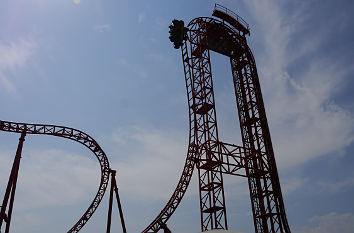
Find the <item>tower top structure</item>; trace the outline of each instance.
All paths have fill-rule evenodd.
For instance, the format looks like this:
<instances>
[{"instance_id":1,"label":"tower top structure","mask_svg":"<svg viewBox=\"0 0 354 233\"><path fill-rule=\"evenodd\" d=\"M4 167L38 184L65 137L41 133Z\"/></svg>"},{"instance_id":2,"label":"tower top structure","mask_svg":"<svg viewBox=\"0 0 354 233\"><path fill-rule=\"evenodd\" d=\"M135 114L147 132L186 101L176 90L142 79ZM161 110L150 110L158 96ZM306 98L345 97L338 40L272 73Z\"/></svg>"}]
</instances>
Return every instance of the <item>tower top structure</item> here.
<instances>
[{"instance_id":1,"label":"tower top structure","mask_svg":"<svg viewBox=\"0 0 354 233\"><path fill-rule=\"evenodd\" d=\"M234 12L223 6L219 4L215 4L212 16L222 19L224 21L225 21L234 27L245 35L250 34L249 26L247 22Z\"/></svg>"}]
</instances>

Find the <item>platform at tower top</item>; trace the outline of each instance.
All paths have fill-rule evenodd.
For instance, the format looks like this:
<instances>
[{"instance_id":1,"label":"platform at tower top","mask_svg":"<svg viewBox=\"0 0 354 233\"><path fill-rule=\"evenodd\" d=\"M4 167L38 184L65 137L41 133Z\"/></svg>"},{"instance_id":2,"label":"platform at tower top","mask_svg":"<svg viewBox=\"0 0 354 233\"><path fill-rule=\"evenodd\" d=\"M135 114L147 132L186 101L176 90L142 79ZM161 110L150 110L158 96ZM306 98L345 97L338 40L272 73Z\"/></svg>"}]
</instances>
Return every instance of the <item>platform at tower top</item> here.
<instances>
[{"instance_id":1,"label":"platform at tower top","mask_svg":"<svg viewBox=\"0 0 354 233\"><path fill-rule=\"evenodd\" d=\"M250 32L249 29L249 25L239 16L234 12L223 6L219 4L215 4L214 10L212 15L221 19L227 22L241 32L242 32L246 35L247 33L249 36Z\"/></svg>"}]
</instances>

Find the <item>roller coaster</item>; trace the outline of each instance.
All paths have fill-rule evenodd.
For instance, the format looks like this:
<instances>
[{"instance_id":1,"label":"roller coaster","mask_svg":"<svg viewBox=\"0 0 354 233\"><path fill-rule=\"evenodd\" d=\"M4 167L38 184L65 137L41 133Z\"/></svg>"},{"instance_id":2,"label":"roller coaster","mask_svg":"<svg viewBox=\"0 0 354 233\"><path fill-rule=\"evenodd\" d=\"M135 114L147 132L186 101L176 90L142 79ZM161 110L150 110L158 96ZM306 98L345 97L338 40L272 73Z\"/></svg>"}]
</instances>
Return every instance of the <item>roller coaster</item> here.
<instances>
[{"instance_id":1,"label":"roller coaster","mask_svg":"<svg viewBox=\"0 0 354 233\"><path fill-rule=\"evenodd\" d=\"M112 192L115 191L119 207L120 214L122 222L123 231L126 232L118 195L116 182L115 181L115 171L110 168L106 154L95 140L87 134L79 130L62 126L38 124L19 123L0 120L0 130L15 133L20 133L21 135L16 155L5 194L0 214L0 228L4 220L6 223L6 227L5 232L9 232L12 211L13 201L15 193L17 179L23 143L25 139L25 134L31 134L50 135L64 138L72 140L81 144L88 148L95 155L99 162L101 170L101 178L99 187L97 193L89 207L77 222L68 232L72 233L77 232L82 228L91 217L99 205L107 188L110 173L112 177L111 180L110 211L111 213L112 203ZM5 214L9 199L10 194L11 196L8 212L9 213ZM111 214L108 220L108 225L110 223Z\"/></svg>"},{"instance_id":2,"label":"roller coaster","mask_svg":"<svg viewBox=\"0 0 354 233\"><path fill-rule=\"evenodd\" d=\"M189 116L189 143L184 168L176 188L168 202L157 216L142 232L144 233L157 232L162 229L165 233L170 232L166 224L180 203L189 185L194 169L197 168L199 183L201 230L203 232L215 229L228 229L224 191L223 175L233 175L247 178L249 187L255 233L290 233L290 229L287 221L274 154L255 61L247 42L246 36L250 34L249 27L245 21L235 13L220 5L216 4L213 13L213 17L199 17L194 19L184 28L184 21L174 20L170 28L170 40L174 43L174 47L181 50L187 93ZM67 127L52 125L19 123L0 120L0 130L21 134L19 144L0 213L0 230L2 222L6 222L6 228L5 232L9 232L13 202L23 142L26 134L39 134L60 137L75 141L85 146L95 155L99 162L101 170L101 179L98 191L86 212L68 232L78 232L91 217L99 205L105 193L111 175L110 203L108 212L107 227L107 232L110 232L113 192L116 194L123 232L126 232L124 220L115 179L115 171L110 168L106 154L94 139L82 131ZM211 68L210 51L222 54L230 58L231 68L242 141L241 146L220 141L218 133Z\"/></svg>"}]
</instances>

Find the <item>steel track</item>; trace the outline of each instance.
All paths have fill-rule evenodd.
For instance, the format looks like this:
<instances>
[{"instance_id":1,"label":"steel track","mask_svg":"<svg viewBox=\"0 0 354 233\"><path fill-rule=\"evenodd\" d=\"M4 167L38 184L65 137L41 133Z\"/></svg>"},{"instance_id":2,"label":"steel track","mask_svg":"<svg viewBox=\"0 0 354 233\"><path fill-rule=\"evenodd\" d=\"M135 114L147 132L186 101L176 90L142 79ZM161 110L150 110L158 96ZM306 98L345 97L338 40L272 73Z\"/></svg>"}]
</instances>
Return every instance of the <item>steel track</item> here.
<instances>
[{"instance_id":1,"label":"steel track","mask_svg":"<svg viewBox=\"0 0 354 233\"><path fill-rule=\"evenodd\" d=\"M109 174L110 170L109 163L107 157L105 153L99 145L92 137L85 133L81 131L76 129L63 126L52 125L38 124L21 123L5 121L0 120L0 131L5 131L9 132L18 133L26 132L26 134L33 134L50 135L54 136L61 137L72 140L81 144L85 146L93 152L98 160L100 164L101 172L101 179L99 187L97 193L95 197L88 208L82 216L76 223L67 233L72 233L79 232L82 227L86 224L93 214L102 200L109 181Z\"/></svg>"},{"instance_id":2,"label":"steel track","mask_svg":"<svg viewBox=\"0 0 354 233\"><path fill-rule=\"evenodd\" d=\"M174 192L169 200L165 206L156 218L152 221L150 225L143 230L142 233L153 232L158 232L165 225L168 220L172 215L177 208L183 197L189 185L193 172L195 165L195 160L198 149L196 145L195 128L195 123L196 115L191 108L194 103L194 99L192 93L193 85L190 68L188 61L183 60L185 77L185 83L187 91L188 106L189 112L189 144L187 154L187 156L182 174ZM187 45L185 40L182 50L182 58L184 58L187 53Z\"/></svg>"},{"instance_id":3,"label":"steel track","mask_svg":"<svg viewBox=\"0 0 354 233\"><path fill-rule=\"evenodd\" d=\"M223 25L219 32L228 34L232 45L238 51L243 51L242 54L235 54L230 57L232 68L241 66L242 61L238 61L235 57L243 55L245 58L246 66L251 67L254 72L254 80L257 91L257 105L262 114L262 129L267 140L267 149L270 153L269 164L271 172L271 177L268 182L273 186L276 195L271 197L271 201L276 202L279 209L276 216L281 216L274 221L282 227L274 231L286 232L290 232L289 226L286 218L284 205L281 193L279 181L272 148L270 138L268 126L265 115L263 102L258 79L254 57L246 41L244 35L240 35L240 32L233 28L214 18L206 17L199 17L192 20L188 25L189 33L188 31L190 47L186 40L181 48L187 92L189 115L189 145L185 165L180 179L174 192L170 199L160 213L147 228L143 230L143 233L152 232L157 232L164 227L167 221L172 215L181 201L189 185L195 165L199 168L198 161L202 155L202 146L200 138L200 130L202 123L201 117L197 116L194 107L197 103L198 84L195 77L203 71L205 73L204 67L194 68L193 58L190 54L196 51L198 46L203 46L203 38L207 37L196 25L214 24ZM249 165L240 166L236 166L236 170L243 167L247 172L246 178L250 170ZM200 33L202 39L196 42L192 40L196 33ZM234 79L234 83L239 82L236 73ZM239 108L239 114L244 114L242 108ZM260 224L256 223L254 227L258 228ZM268 232L263 229L256 232ZM243 149L250 148L245 144ZM220 171L223 173L230 174L230 172ZM203 219L202 226L203 231L208 230L203 228ZM244 137L244 142L248 139ZM251 193L254 190L250 189ZM249 161L250 159L244 160Z\"/></svg>"},{"instance_id":4,"label":"steel track","mask_svg":"<svg viewBox=\"0 0 354 233\"><path fill-rule=\"evenodd\" d=\"M196 98L194 92L194 79L189 59L187 41L185 41L181 49L183 61L188 102L189 116L189 143L186 160L182 174L176 188L168 202L156 218L152 221L150 225L142 231L143 233L152 232L157 232L163 228L178 206L182 199L189 185L196 162L200 156L201 146L198 133L198 124L200 124L200 118L196 116L196 111L193 109L196 103ZM81 131L75 129L62 126L35 124L20 123L4 121L0 121L0 130L10 132L21 133L24 131L28 134L41 134L50 135L67 138L82 144L91 150L96 156L99 161L101 168L101 180L98 192L91 204L84 214L79 220L68 232L78 232L85 224L93 214L102 199L108 184L109 174L109 165L108 160L104 152L93 138ZM223 25L225 30L229 33L236 48L239 48L244 51L248 60L248 65L255 69L255 62L252 53L245 40L241 37L237 31L227 25ZM285 215L285 211L283 201L281 195L277 197L281 218L279 222L282 222L286 232L290 232ZM189 24L190 32L194 33L192 27L199 22L206 23L222 23L214 18L204 17L200 17L192 20ZM280 192L279 178L276 171L271 179L276 191ZM275 161L270 161L270 166L276 170ZM189 41L192 45L194 41ZM231 58L232 63L235 60ZM269 134L268 130L264 130Z\"/></svg>"}]
</instances>

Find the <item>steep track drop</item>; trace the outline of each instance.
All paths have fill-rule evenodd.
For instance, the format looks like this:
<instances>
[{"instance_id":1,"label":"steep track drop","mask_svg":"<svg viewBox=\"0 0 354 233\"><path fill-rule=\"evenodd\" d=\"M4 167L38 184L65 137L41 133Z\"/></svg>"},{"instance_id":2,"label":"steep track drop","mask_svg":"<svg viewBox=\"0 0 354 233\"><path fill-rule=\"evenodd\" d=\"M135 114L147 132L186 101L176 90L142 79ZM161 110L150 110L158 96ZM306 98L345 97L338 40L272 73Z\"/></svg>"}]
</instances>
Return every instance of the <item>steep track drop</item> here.
<instances>
[{"instance_id":1,"label":"steep track drop","mask_svg":"<svg viewBox=\"0 0 354 233\"><path fill-rule=\"evenodd\" d=\"M143 232L155 232L166 228L166 223L176 209L187 189L195 166L198 168L201 216L201 230L206 231L214 229L228 229L226 215L222 174L229 174L247 177L249 186L255 231L257 233L290 233L285 210L265 110L254 57L247 43L245 35L249 33L248 25L237 16L236 21L228 24L223 21L208 17L201 17L193 19L187 26L189 40L179 43L178 38L184 38L183 24L176 21L175 28L171 25L171 31L180 32L180 37L174 35L169 38L175 43L175 48L181 46L187 93L189 112L189 144L185 166L178 184L171 198L161 212ZM210 50L228 56L230 60L243 145L239 147L219 141L212 78L210 58ZM223 18L231 17L227 11L223 13L216 9L213 15ZM224 167L231 166L235 168L231 171ZM229 158L233 159L232 163L227 162ZM225 152L226 147L232 148Z\"/></svg>"},{"instance_id":2,"label":"steep track drop","mask_svg":"<svg viewBox=\"0 0 354 233\"><path fill-rule=\"evenodd\" d=\"M183 41L181 50L183 62L187 94L189 114L189 143L185 165L180 179L174 192L167 204L153 221L142 233L157 232L161 229L167 229L166 223L180 203L188 187L195 167L198 168L202 232L214 229L228 229L223 184L223 174L229 174L248 178L254 223L256 233L291 233L287 221L275 160L256 67L254 58L245 37L250 31L238 17L229 25L222 21L208 17L201 17L193 19L188 25L188 41ZM220 142L218 134L210 59L210 50L228 56L230 59L243 146ZM20 123L4 121L0 121L0 131L5 131L18 133L51 135L66 138L81 143L92 151L99 161L101 168L101 180L97 194L89 207L81 218L68 232L78 232L94 213L103 197L108 184L110 170L108 160L104 152L93 138L81 131L75 129L62 126ZM215 16L227 18L231 15L214 10Z\"/></svg>"}]
</instances>

